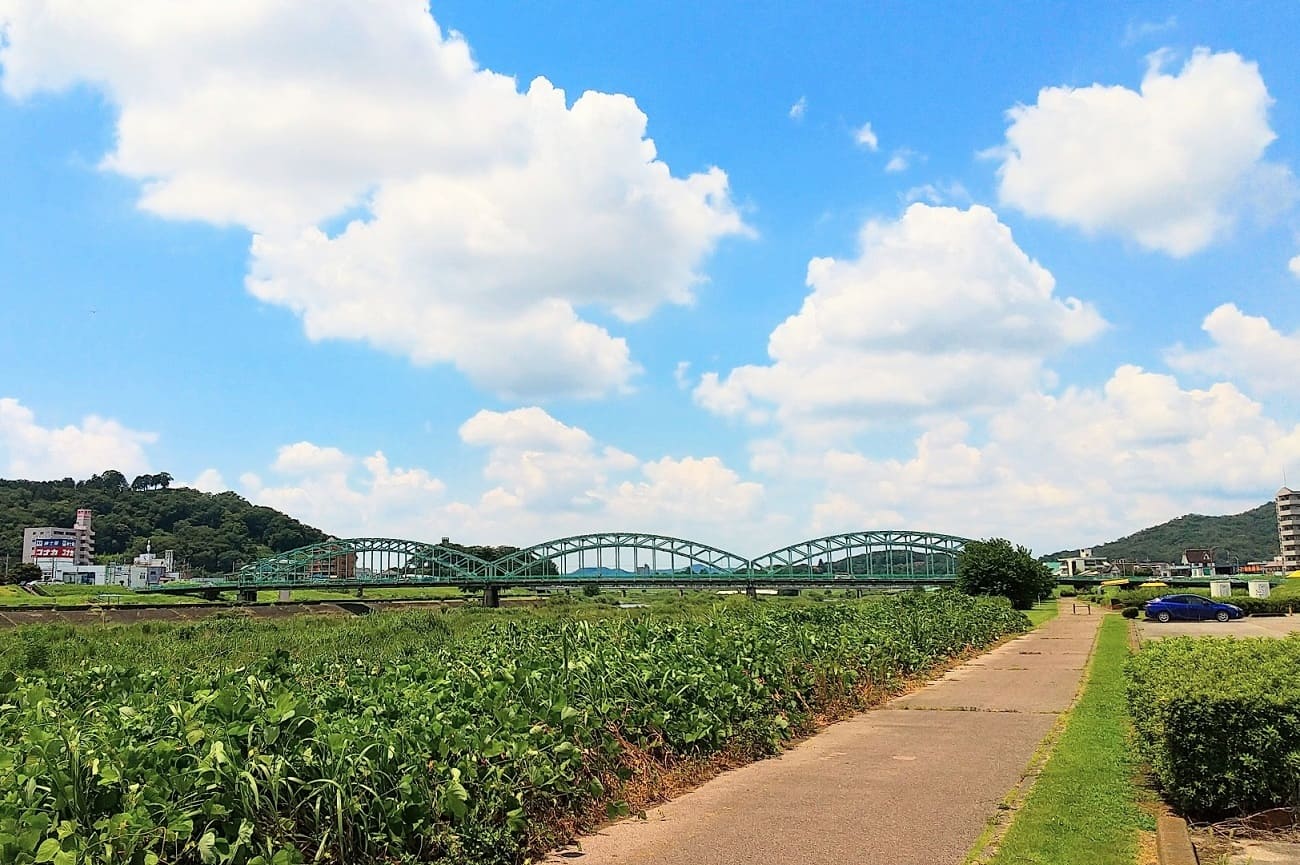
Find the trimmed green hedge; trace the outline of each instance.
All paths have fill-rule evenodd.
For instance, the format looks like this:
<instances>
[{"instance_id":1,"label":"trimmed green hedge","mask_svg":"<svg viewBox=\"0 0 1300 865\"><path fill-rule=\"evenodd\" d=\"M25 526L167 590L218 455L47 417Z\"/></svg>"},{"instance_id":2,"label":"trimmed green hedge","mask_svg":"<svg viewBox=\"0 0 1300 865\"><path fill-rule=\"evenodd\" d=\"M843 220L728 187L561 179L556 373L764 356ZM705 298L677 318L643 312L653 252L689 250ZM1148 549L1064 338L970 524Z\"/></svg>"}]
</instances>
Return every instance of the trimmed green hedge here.
<instances>
[{"instance_id":1,"label":"trimmed green hedge","mask_svg":"<svg viewBox=\"0 0 1300 865\"><path fill-rule=\"evenodd\" d=\"M1278 594L1266 599L1253 598L1243 594L1225 598L1217 599L1239 606L1248 615L1284 615L1291 611L1300 612L1300 599L1290 594ZM1116 593L1111 600L1123 607L1140 607L1149 601L1161 596L1173 594L1190 594L1209 597L1209 591L1205 589L1187 589L1171 587L1128 590Z\"/></svg>"},{"instance_id":2,"label":"trimmed green hedge","mask_svg":"<svg viewBox=\"0 0 1300 865\"><path fill-rule=\"evenodd\" d=\"M1128 663L1128 699L1140 750L1151 765L1168 801L1188 815L1215 816L1300 804L1300 664L1300 635L1284 639L1170 638L1148 642Z\"/></svg>"},{"instance_id":3,"label":"trimmed green hedge","mask_svg":"<svg viewBox=\"0 0 1300 865\"><path fill-rule=\"evenodd\" d=\"M1209 597L1209 590L1201 588L1166 587L1168 588L1150 588L1119 591L1111 597L1122 606L1136 606L1140 607L1147 602L1161 596L1173 594L1190 594ZM1233 603L1237 602L1237 598L1226 599Z\"/></svg>"},{"instance_id":4,"label":"trimmed green hedge","mask_svg":"<svg viewBox=\"0 0 1300 865\"><path fill-rule=\"evenodd\" d=\"M1242 608L1247 615L1285 615L1293 611L1300 611L1300 599L1292 597L1272 597L1265 599L1249 597L1232 597L1227 601Z\"/></svg>"}]
</instances>

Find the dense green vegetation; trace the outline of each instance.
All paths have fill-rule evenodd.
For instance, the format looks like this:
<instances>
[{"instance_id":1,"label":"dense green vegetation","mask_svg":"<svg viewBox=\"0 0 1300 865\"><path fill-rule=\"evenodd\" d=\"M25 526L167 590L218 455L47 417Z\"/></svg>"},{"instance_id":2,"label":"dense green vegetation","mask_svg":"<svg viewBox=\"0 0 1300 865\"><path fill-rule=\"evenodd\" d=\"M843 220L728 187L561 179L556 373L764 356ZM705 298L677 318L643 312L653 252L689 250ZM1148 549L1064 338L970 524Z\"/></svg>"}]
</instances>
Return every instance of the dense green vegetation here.
<instances>
[{"instance_id":1,"label":"dense green vegetation","mask_svg":"<svg viewBox=\"0 0 1300 865\"><path fill-rule=\"evenodd\" d=\"M824 716L860 707L936 664L1029 626L1005 601L941 592L832 603L736 602L667 614L623 614L583 604L574 615L515 613L410 614L263 625L236 618L174 627L142 626L96 631L25 629L0 635L5 672L0 673L0 862L122 863L458 862L518 862L607 813L619 813L624 778L722 752L744 757L768 754Z\"/></svg>"},{"instance_id":2,"label":"dense green vegetation","mask_svg":"<svg viewBox=\"0 0 1300 865\"><path fill-rule=\"evenodd\" d=\"M1180 562L1184 549L1214 547L1218 564L1228 564L1232 562L1267 561L1279 553L1279 542L1275 505L1270 502L1239 514L1220 516L1186 515L1107 543L1093 546L1093 554L1111 559L1125 558L1140 561ZM1061 551L1042 558L1053 560L1078 553L1076 549Z\"/></svg>"},{"instance_id":3,"label":"dense green vegetation","mask_svg":"<svg viewBox=\"0 0 1300 865\"><path fill-rule=\"evenodd\" d=\"M957 560L956 588L971 595L994 595L1008 598L1017 609L1029 609L1042 598L1050 597L1056 586L1055 578L1046 566L1035 559L1027 548L1013 544L1008 540L996 538L982 541L973 540L966 543Z\"/></svg>"},{"instance_id":4,"label":"dense green vegetation","mask_svg":"<svg viewBox=\"0 0 1300 865\"><path fill-rule=\"evenodd\" d=\"M1065 730L1001 844L992 865L1018 865L1084 863L1091 865L1130 865L1136 859L1138 830L1149 827L1150 820L1139 809L1133 780L1136 770L1128 744L1129 724L1125 708L1123 664L1127 655L1127 624L1117 616L1108 616L1103 622L1084 693L1069 715Z\"/></svg>"},{"instance_id":5,"label":"dense green vegetation","mask_svg":"<svg viewBox=\"0 0 1300 865\"><path fill-rule=\"evenodd\" d=\"M1188 814L1210 816L1250 811L1300 803L1300 636L1283 639L1171 638L1149 642L1130 660L1128 698L1141 751L1150 763L1168 801Z\"/></svg>"},{"instance_id":6,"label":"dense green vegetation","mask_svg":"<svg viewBox=\"0 0 1300 865\"><path fill-rule=\"evenodd\" d=\"M167 488L171 478L167 474L140 476L133 485L121 473L110 470L79 482L69 478L56 481L0 480L0 554L20 558L23 527L49 525L71 527L77 508L86 507L93 509L97 553L109 557L131 557L144 551L149 541L157 553L170 548L198 574L230 572L235 566L277 552L324 540L324 533L268 507L255 506L233 492L210 494L187 488Z\"/></svg>"}]
</instances>

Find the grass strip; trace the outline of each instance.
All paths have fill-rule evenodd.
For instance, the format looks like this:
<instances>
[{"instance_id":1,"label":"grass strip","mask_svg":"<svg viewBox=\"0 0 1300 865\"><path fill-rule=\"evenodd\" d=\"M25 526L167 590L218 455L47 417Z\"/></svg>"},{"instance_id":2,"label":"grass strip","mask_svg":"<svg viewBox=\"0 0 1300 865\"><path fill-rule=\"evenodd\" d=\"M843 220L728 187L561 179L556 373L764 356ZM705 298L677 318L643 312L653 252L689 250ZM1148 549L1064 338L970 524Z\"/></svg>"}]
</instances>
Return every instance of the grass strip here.
<instances>
[{"instance_id":1,"label":"grass strip","mask_svg":"<svg viewBox=\"0 0 1300 865\"><path fill-rule=\"evenodd\" d=\"M1025 611L1035 629L1055 617L1059 614L1059 606L1056 599L1052 598L1036 603L1032 609Z\"/></svg>"},{"instance_id":2,"label":"grass strip","mask_svg":"<svg viewBox=\"0 0 1300 865\"><path fill-rule=\"evenodd\" d=\"M1150 817L1140 810L1134 780L1136 767L1128 745L1129 723L1126 709L1123 664L1128 653L1126 621L1112 614L1103 621L1085 691L1069 716L1064 733L991 862L995 865L1028 865L1033 862L1066 865L1132 865L1138 855L1138 830L1153 828Z\"/></svg>"}]
</instances>

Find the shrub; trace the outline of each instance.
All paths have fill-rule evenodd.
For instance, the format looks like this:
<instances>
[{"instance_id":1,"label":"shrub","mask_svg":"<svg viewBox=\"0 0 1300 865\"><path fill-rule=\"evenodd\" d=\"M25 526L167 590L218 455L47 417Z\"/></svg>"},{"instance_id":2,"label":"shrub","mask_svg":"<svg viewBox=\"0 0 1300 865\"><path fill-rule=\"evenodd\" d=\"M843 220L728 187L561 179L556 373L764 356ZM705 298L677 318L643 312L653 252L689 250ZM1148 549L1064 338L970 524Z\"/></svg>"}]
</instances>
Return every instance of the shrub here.
<instances>
[{"instance_id":1,"label":"shrub","mask_svg":"<svg viewBox=\"0 0 1300 865\"><path fill-rule=\"evenodd\" d=\"M1272 597L1264 599L1248 597L1234 597L1226 600L1242 608L1245 613L1252 616L1285 615L1300 608L1300 601L1293 597Z\"/></svg>"},{"instance_id":2,"label":"shrub","mask_svg":"<svg viewBox=\"0 0 1300 865\"><path fill-rule=\"evenodd\" d=\"M1068 586L1063 586L1059 591L1059 597L1068 598L1077 596L1077 591L1075 588Z\"/></svg>"},{"instance_id":3,"label":"shrub","mask_svg":"<svg viewBox=\"0 0 1300 865\"><path fill-rule=\"evenodd\" d=\"M1170 638L1149 642L1128 662L1128 699L1141 753L1151 764L1168 801L1186 813L1209 817L1300 804L1300 679L1295 672L1300 665L1300 637L1285 639Z\"/></svg>"},{"instance_id":4,"label":"shrub","mask_svg":"<svg viewBox=\"0 0 1300 865\"><path fill-rule=\"evenodd\" d=\"M1134 619L1139 617L1141 611L1140 608L1134 606L1124 607L1121 614L1125 619Z\"/></svg>"},{"instance_id":5,"label":"shrub","mask_svg":"<svg viewBox=\"0 0 1300 865\"><path fill-rule=\"evenodd\" d=\"M969 541L958 558L956 586L960 591L973 595L994 595L1008 598L1017 609L1028 609L1039 599L1050 595L1057 581L1046 565L1034 559L1030 551L1023 546L1013 546L1009 540L995 538L983 541Z\"/></svg>"}]
</instances>

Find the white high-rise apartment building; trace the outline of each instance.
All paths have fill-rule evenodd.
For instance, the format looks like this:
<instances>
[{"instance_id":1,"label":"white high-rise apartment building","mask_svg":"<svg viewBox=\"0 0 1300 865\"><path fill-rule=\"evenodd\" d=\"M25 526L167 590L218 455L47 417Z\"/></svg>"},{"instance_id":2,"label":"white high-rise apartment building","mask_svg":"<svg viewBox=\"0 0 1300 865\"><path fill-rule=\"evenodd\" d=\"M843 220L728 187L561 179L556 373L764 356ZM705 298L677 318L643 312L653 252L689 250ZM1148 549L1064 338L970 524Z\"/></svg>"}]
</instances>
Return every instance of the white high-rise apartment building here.
<instances>
[{"instance_id":1,"label":"white high-rise apartment building","mask_svg":"<svg viewBox=\"0 0 1300 865\"><path fill-rule=\"evenodd\" d=\"M1281 555L1284 570L1288 572L1300 570L1300 493L1283 486L1275 498Z\"/></svg>"},{"instance_id":2,"label":"white high-rise apartment building","mask_svg":"<svg viewBox=\"0 0 1300 865\"><path fill-rule=\"evenodd\" d=\"M52 526L25 528L23 539L23 563L35 563L52 572L54 560L59 560L77 565L92 565L94 550L94 532L92 528L92 511L88 509L77 509L76 520L72 528L56 527Z\"/></svg>"}]
</instances>

